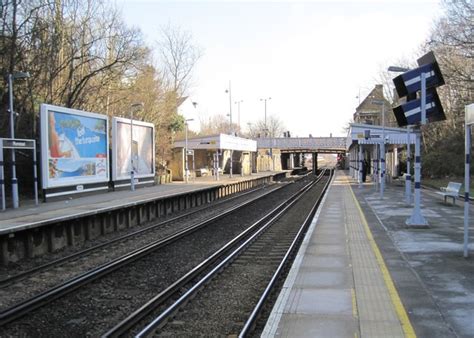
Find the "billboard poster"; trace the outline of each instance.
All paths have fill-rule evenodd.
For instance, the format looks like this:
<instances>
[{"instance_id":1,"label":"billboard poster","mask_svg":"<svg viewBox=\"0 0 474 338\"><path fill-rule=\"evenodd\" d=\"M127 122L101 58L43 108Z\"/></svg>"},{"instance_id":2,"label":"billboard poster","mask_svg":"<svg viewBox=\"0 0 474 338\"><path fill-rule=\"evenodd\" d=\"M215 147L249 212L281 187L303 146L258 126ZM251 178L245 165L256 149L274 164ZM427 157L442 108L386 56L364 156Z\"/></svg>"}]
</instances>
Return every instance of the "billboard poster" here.
<instances>
[{"instance_id":1,"label":"billboard poster","mask_svg":"<svg viewBox=\"0 0 474 338\"><path fill-rule=\"evenodd\" d=\"M108 171L108 129L106 116L77 110L42 104L41 109L41 128L43 183L43 189L56 187L77 185L91 183L107 182L109 178Z\"/></svg>"},{"instance_id":2,"label":"billboard poster","mask_svg":"<svg viewBox=\"0 0 474 338\"><path fill-rule=\"evenodd\" d=\"M155 176L155 161L154 138L154 124L133 120L133 137L131 137L131 124L129 119L119 118L114 117L112 121L113 125L112 132L112 161L113 165L112 170L112 180L130 179L131 174L132 162L135 175L136 178L151 177Z\"/></svg>"}]
</instances>

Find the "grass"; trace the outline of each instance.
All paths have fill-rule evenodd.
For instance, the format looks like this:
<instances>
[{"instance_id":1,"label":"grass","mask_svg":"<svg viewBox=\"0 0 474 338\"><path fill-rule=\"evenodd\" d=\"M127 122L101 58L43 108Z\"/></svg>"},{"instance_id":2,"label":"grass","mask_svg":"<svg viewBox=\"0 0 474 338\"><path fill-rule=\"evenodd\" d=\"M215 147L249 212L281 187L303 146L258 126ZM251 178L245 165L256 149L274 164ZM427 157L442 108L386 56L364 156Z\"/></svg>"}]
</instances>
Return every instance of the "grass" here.
<instances>
[{"instance_id":1,"label":"grass","mask_svg":"<svg viewBox=\"0 0 474 338\"><path fill-rule=\"evenodd\" d=\"M425 185L434 188L438 190L442 187L446 187L447 186L449 182L456 182L461 183L463 184L460 190L460 193L463 194L464 192L464 177L441 178L426 178L422 177L421 181L422 185ZM474 188L472 185L472 179L471 177L470 192L470 196L474 196Z\"/></svg>"}]
</instances>

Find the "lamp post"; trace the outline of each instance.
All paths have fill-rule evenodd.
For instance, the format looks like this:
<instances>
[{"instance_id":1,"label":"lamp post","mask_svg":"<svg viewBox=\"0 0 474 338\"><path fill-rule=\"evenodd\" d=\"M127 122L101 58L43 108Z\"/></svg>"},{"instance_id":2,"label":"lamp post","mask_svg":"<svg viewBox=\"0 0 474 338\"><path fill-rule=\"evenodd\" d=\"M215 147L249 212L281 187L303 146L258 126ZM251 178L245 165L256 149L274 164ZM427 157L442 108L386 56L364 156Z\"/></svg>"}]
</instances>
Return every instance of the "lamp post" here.
<instances>
[{"instance_id":1,"label":"lamp post","mask_svg":"<svg viewBox=\"0 0 474 338\"><path fill-rule=\"evenodd\" d=\"M133 115L134 109L138 107L143 108L143 103L135 103L130 106L130 158L131 176L130 180L131 184L131 191L135 191L135 174L133 156L134 158L133 149Z\"/></svg>"},{"instance_id":2,"label":"lamp post","mask_svg":"<svg viewBox=\"0 0 474 338\"><path fill-rule=\"evenodd\" d=\"M188 123L189 121L193 121L195 119L186 119L185 122L185 183L188 183L189 170L188 165Z\"/></svg>"},{"instance_id":3,"label":"lamp post","mask_svg":"<svg viewBox=\"0 0 474 338\"><path fill-rule=\"evenodd\" d=\"M25 78L29 78L30 74L27 72L15 72L8 75L9 100L10 120L10 130L11 138L13 139L15 138L14 127L14 120L13 97L13 80L18 79ZM16 163L15 150L11 148L12 168L12 192L13 208L18 208L19 206L18 184L16 174Z\"/></svg>"},{"instance_id":4,"label":"lamp post","mask_svg":"<svg viewBox=\"0 0 474 338\"><path fill-rule=\"evenodd\" d=\"M229 86L227 90L225 92L229 94L229 109L230 125L230 129L229 131L231 135L233 135L232 124L232 105L231 86L231 82L229 79ZM230 150L230 168L229 166L230 173L229 177L232 178L233 170L233 150Z\"/></svg>"},{"instance_id":5,"label":"lamp post","mask_svg":"<svg viewBox=\"0 0 474 338\"><path fill-rule=\"evenodd\" d=\"M407 128L407 167L405 181L405 201L407 205L411 205L411 173L410 175L411 167L411 163L410 159L411 155L410 132L410 128L407 124L406 130ZM410 70L410 69L402 67L394 66L390 66L389 68L388 66L388 71L393 72L406 72Z\"/></svg>"},{"instance_id":6,"label":"lamp post","mask_svg":"<svg viewBox=\"0 0 474 338\"><path fill-rule=\"evenodd\" d=\"M237 104L238 110L238 124L240 130L240 104L244 101L242 100L238 100L240 101L236 101L235 104Z\"/></svg>"},{"instance_id":7,"label":"lamp post","mask_svg":"<svg viewBox=\"0 0 474 338\"><path fill-rule=\"evenodd\" d=\"M372 100L371 102L374 104L380 105L382 106L381 110L382 124L382 140L380 144L380 159L381 163L380 180L380 198L384 198L385 176L386 167L385 160L385 101L382 97L382 100Z\"/></svg>"},{"instance_id":8,"label":"lamp post","mask_svg":"<svg viewBox=\"0 0 474 338\"><path fill-rule=\"evenodd\" d=\"M261 98L260 101L264 101L264 122L265 132L265 136L267 136L266 134L268 129L267 126L267 101L272 99L270 98L272 97L267 97L269 98Z\"/></svg>"}]
</instances>

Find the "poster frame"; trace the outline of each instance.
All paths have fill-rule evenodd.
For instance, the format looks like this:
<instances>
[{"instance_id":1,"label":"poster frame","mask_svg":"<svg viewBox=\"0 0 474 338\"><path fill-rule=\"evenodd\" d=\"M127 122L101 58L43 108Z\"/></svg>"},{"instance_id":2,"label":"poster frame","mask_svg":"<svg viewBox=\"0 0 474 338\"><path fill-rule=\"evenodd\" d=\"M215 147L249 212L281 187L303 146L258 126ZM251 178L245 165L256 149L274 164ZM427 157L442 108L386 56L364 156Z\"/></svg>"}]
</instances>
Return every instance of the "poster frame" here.
<instances>
[{"instance_id":1,"label":"poster frame","mask_svg":"<svg viewBox=\"0 0 474 338\"><path fill-rule=\"evenodd\" d=\"M130 174L118 177L117 176L118 154L117 155L118 147L117 143L118 139L118 134L117 127L118 123L122 123L130 125L131 121L129 118L116 117L112 117L112 181L117 182L117 181L130 180L131 176ZM152 173L146 174L141 174L135 173L135 179L155 177L156 171L156 165L155 142L155 127L153 123L145 122L133 119L133 126L148 127L152 129L152 162L153 164L152 169Z\"/></svg>"},{"instance_id":2,"label":"poster frame","mask_svg":"<svg viewBox=\"0 0 474 338\"><path fill-rule=\"evenodd\" d=\"M69 108L47 104L41 104L40 109L40 126L41 132L40 136L41 144L41 159L42 181L42 189L47 189L65 187L81 187L81 191L84 184L90 184L103 183L107 184L110 180L110 175L109 168L110 164L109 147L109 126L108 117L105 115ZM48 155L49 143L48 138L49 132L48 113L51 111L66 114L104 120L106 128L106 168L107 168L105 177L101 178L75 178L73 182L51 182L48 175L49 171L48 165L49 163Z\"/></svg>"}]
</instances>

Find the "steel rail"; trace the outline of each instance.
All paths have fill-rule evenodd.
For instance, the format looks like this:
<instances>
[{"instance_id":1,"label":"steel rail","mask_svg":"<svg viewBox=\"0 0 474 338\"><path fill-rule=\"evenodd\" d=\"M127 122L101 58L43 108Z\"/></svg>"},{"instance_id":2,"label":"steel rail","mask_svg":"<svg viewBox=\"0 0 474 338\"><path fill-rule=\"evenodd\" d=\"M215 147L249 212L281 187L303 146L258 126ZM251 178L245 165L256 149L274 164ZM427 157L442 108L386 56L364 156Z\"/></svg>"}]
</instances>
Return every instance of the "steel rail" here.
<instances>
[{"instance_id":1,"label":"steel rail","mask_svg":"<svg viewBox=\"0 0 474 338\"><path fill-rule=\"evenodd\" d=\"M301 225L299 230L278 267L275 271L271 279L249 317L244 325L244 326L239 334L239 338L247 337L251 331L261 311L264 304L271 293L278 279L281 275L285 266L286 266L290 259L291 255L304 235L307 229L311 223L327 190L333 176L333 170L331 170L330 177L325 186L322 193L310 211L310 212L304 221Z\"/></svg>"},{"instance_id":2,"label":"steel rail","mask_svg":"<svg viewBox=\"0 0 474 338\"><path fill-rule=\"evenodd\" d=\"M273 210L271 218L268 221L261 219L255 222L260 224L263 222L265 223L258 229L247 239L234 250L209 272L186 292L181 297L165 310L136 335L138 338L151 336L155 331L161 327L185 304L208 282L218 273L221 271L248 246L260 236L264 232L303 196L305 192L309 191L313 186L317 184L324 174L323 172L318 178L306 186L291 197L291 201L286 201Z\"/></svg>"},{"instance_id":3,"label":"steel rail","mask_svg":"<svg viewBox=\"0 0 474 338\"><path fill-rule=\"evenodd\" d=\"M89 283L114 271L143 257L158 249L170 244L177 240L186 236L201 228L234 212L280 189L285 186L282 186L234 206L219 214L189 226L171 235L148 244L129 253L81 274L67 281L49 289L31 298L10 307L0 313L0 327L28 313Z\"/></svg>"},{"instance_id":4,"label":"steel rail","mask_svg":"<svg viewBox=\"0 0 474 338\"><path fill-rule=\"evenodd\" d=\"M0 280L0 289L10 285L14 282L25 278L33 274L55 266L59 266L63 263L69 262L76 258L80 257L97 250L131 238L167 225L167 224L172 223L206 210L212 208L216 207L216 206L259 190L264 188L258 188L256 189L252 189L236 196L233 196L224 200L221 200L213 204L197 210L193 210L184 214L176 216L166 220L147 226L143 228L121 236L108 241L77 252L67 256L51 261L10 277L6 278Z\"/></svg>"},{"instance_id":5,"label":"steel rail","mask_svg":"<svg viewBox=\"0 0 474 338\"><path fill-rule=\"evenodd\" d=\"M126 333L140 321L157 307L162 304L175 294L177 290L179 290L207 269L228 251L252 232L263 222L271 217L298 195L296 194L281 203L275 208L250 226L245 230L227 243L176 281L147 302L104 334L101 337L118 337L123 335ZM303 187L300 191L309 189L310 186L314 185L314 181ZM316 179L318 180L323 176L321 175Z\"/></svg>"}]
</instances>

